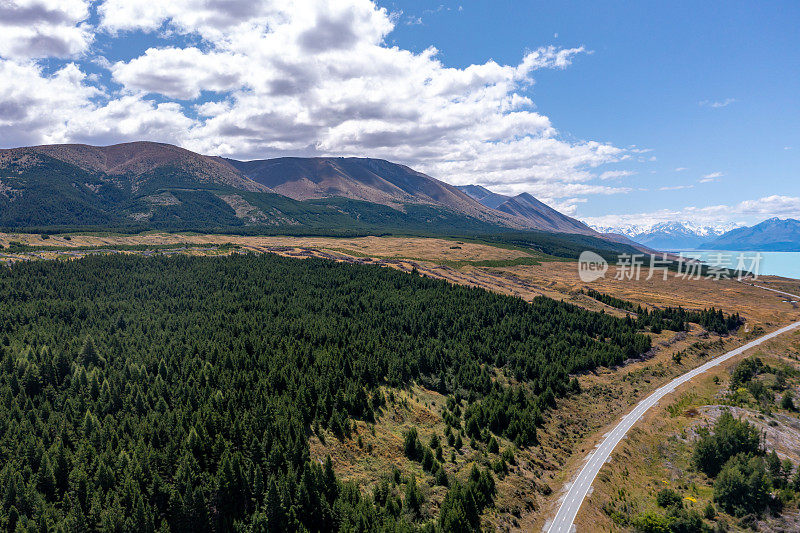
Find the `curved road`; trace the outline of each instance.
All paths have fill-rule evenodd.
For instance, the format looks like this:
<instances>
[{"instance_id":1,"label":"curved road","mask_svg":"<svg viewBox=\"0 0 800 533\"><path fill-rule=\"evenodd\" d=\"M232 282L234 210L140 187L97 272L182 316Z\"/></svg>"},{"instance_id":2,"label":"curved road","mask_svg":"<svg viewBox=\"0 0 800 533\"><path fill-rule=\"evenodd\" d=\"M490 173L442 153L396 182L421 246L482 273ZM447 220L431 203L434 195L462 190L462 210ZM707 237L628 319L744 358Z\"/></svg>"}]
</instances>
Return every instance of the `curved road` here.
<instances>
[{"instance_id":1,"label":"curved road","mask_svg":"<svg viewBox=\"0 0 800 533\"><path fill-rule=\"evenodd\" d=\"M638 404L629 414L625 415L619 424L609 433L605 436L601 443L589 457L586 463L571 486L561 505L555 518L545 529L550 533L569 533L572 529L574 520L595 478L613 450L631 428L644 414L651 407L655 405L665 396L683 384L713 367L754 347L768 340L799 327L800 322L795 322L717 357L671 381L658 389Z\"/></svg>"},{"instance_id":2,"label":"curved road","mask_svg":"<svg viewBox=\"0 0 800 533\"><path fill-rule=\"evenodd\" d=\"M752 283L744 282L742 281L741 283L755 287L765 290L784 295L792 297L800 300L800 296L790 293L771 288L765 286L759 285Z\"/></svg>"}]
</instances>

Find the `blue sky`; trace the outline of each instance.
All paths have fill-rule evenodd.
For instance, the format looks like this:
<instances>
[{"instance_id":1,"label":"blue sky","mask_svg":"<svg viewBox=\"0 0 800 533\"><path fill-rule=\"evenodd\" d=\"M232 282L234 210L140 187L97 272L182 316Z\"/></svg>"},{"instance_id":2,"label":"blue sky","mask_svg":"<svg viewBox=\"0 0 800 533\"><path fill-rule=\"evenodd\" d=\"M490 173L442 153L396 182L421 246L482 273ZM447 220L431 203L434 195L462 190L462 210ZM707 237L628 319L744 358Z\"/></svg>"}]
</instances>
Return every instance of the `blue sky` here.
<instances>
[{"instance_id":1,"label":"blue sky","mask_svg":"<svg viewBox=\"0 0 800 533\"><path fill-rule=\"evenodd\" d=\"M635 145L650 150L645 163L629 162L614 167L638 173L619 181L648 190L607 196L580 207L580 215L593 216L637 210L680 209L686 205L729 204L773 194L796 196L800 190L800 2L587 2L449 2L432 11L429 2L393 1L382 4L405 15L389 41L414 50L434 44L447 64L462 66L491 58L513 64L525 49L553 43L565 47L585 46L593 53L577 58L568 69L538 73L532 96L539 110L550 118L565 137L607 141L619 146ZM722 173L715 181L698 182L706 175ZM663 186L688 186L693 188L658 191Z\"/></svg>"},{"instance_id":2,"label":"blue sky","mask_svg":"<svg viewBox=\"0 0 800 533\"><path fill-rule=\"evenodd\" d=\"M645 225L673 219L713 225L757 222L771 216L800 217L800 31L800 2L445 2L345 0L176 0L156 3L146 0L15 0L0 7L0 147L61 142L104 144L144 139L173 143L204 153L251 159L287 155L350 155L380 157L408 164L452 184L478 183L508 195L528 191L565 212L600 226Z\"/></svg>"}]
</instances>

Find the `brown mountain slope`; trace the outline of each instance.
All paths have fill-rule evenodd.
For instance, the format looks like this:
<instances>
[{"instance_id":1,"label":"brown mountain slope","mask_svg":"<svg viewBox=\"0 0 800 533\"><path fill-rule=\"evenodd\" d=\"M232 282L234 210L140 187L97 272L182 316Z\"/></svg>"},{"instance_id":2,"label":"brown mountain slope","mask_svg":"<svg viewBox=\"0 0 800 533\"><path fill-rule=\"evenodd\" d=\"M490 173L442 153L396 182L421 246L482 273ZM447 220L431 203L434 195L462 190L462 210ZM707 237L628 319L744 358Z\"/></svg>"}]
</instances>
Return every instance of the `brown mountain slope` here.
<instances>
[{"instance_id":1,"label":"brown mountain slope","mask_svg":"<svg viewBox=\"0 0 800 533\"><path fill-rule=\"evenodd\" d=\"M476 186L470 187L483 193L479 199L470 188L452 186L406 166L372 158L299 158L293 157L248 161L241 161L201 155L172 145L150 142L133 142L102 147L79 144L47 145L0 150L0 168L33 169L39 198L49 190L52 204L57 206L59 194L51 186L59 179L64 186L71 186L83 194L85 201L107 207L108 202L154 197L159 202L165 201L159 194L164 190L190 191L228 189L261 192L274 192L298 201L339 197L380 204L408 213L407 206L414 204L439 208L502 228L599 235L583 224L547 206L528 194L522 194L512 198L497 194ZM241 199L229 195L217 196L230 205L243 206ZM5 195L16 198L22 194L22 188L18 187ZM185 207L180 217L192 217L191 209ZM32 195L30 201L41 207L42 201L34 202Z\"/></svg>"},{"instance_id":2,"label":"brown mountain slope","mask_svg":"<svg viewBox=\"0 0 800 533\"><path fill-rule=\"evenodd\" d=\"M69 163L89 172L129 178L134 191L140 187L148 174L160 169L176 169L200 183L224 185L242 190L270 192L268 188L249 179L222 158L201 155L169 144L149 142L133 142L106 146L93 146L81 144L44 145L6 150L0 150L0 160L12 159L33 160L36 154L42 154Z\"/></svg>"},{"instance_id":3,"label":"brown mountain slope","mask_svg":"<svg viewBox=\"0 0 800 533\"><path fill-rule=\"evenodd\" d=\"M596 234L596 232L580 221L565 215L543 203L528 193L522 193L498 205L497 210L528 220L539 228L550 231L586 234Z\"/></svg>"},{"instance_id":4,"label":"brown mountain slope","mask_svg":"<svg viewBox=\"0 0 800 533\"><path fill-rule=\"evenodd\" d=\"M488 207L495 209L501 204L510 199L512 197L493 192L481 186L472 184L474 185L467 185L457 186L457 188L471 197Z\"/></svg>"},{"instance_id":5,"label":"brown mountain slope","mask_svg":"<svg viewBox=\"0 0 800 533\"><path fill-rule=\"evenodd\" d=\"M378 159L362 158L300 158L288 157L267 160L241 161L227 160L236 168L255 181L283 195L299 200L341 197L381 204L400 209L403 204L424 204L444 207L487 221L514 228L539 228L525 220L510 214L499 212L483 205L455 187L405 166Z\"/></svg>"},{"instance_id":6,"label":"brown mountain slope","mask_svg":"<svg viewBox=\"0 0 800 533\"><path fill-rule=\"evenodd\" d=\"M540 201L528 193L522 193L513 197L495 193L479 185L465 185L457 188L486 206L524 220L533 227L548 231L583 234L597 236L602 236L583 223L573 218L563 214Z\"/></svg>"}]
</instances>

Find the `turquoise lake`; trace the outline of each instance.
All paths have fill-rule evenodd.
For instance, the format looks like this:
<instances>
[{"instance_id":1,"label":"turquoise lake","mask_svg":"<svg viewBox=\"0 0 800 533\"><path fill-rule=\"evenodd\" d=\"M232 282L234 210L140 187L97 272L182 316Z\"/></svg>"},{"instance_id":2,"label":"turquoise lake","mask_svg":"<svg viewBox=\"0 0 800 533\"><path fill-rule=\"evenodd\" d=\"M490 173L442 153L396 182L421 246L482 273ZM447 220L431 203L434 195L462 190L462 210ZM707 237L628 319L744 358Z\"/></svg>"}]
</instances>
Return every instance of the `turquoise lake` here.
<instances>
[{"instance_id":1,"label":"turquoise lake","mask_svg":"<svg viewBox=\"0 0 800 533\"><path fill-rule=\"evenodd\" d=\"M694 258L708 263L730 268L736 268L738 264L740 255L744 261L745 269L750 269L751 262L755 259L755 254L760 254L760 259L757 270L759 275L773 275L791 278L800 279L800 252L763 252L716 250L711 251L703 250L681 251L684 257Z\"/></svg>"}]
</instances>

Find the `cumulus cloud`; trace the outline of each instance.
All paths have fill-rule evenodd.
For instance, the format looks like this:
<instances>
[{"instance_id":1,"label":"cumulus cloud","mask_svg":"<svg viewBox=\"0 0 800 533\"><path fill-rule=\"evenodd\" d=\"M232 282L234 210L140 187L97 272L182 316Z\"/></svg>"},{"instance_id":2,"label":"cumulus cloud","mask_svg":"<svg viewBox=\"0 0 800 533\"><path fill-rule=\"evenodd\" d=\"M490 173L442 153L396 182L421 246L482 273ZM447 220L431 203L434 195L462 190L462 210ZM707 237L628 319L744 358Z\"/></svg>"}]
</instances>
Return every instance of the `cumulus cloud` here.
<instances>
[{"instance_id":1,"label":"cumulus cloud","mask_svg":"<svg viewBox=\"0 0 800 533\"><path fill-rule=\"evenodd\" d=\"M221 92L234 89L241 85L241 79L247 70L247 59L241 56L211 52L205 53L195 47L181 48L169 48L160 49L150 48L143 55L126 62L116 62L110 69L114 80L129 89L161 94L170 98L187 100L199 98L202 90Z\"/></svg>"},{"instance_id":2,"label":"cumulus cloud","mask_svg":"<svg viewBox=\"0 0 800 533\"><path fill-rule=\"evenodd\" d=\"M108 99L101 89L89 83L89 77L73 63L69 63L51 75L46 75L40 66L30 62L21 64L8 60L0 60L0 80L14 80L14 83L0 83L0 146L16 146L72 142L103 144L144 139L171 143L191 129L193 123L183 113L179 105L174 103L156 104L131 95Z\"/></svg>"},{"instance_id":3,"label":"cumulus cloud","mask_svg":"<svg viewBox=\"0 0 800 533\"><path fill-rule=\"evenodd\" d=\"M170 142L204 153L243 158L332 155L379 157L401 162L453 184L479 183L504 193L530 192L574 208L589 195L625 194L632 189L601 182L630 175L631 171L602 171L603 166L629 157L629 150L593 140L566 140L546 116L537 111L528 93L538 70L567 68L578 56L590 53L584 47L562 48L546 46L526 51L515 64L502 64L492 60L460 68L446 67L433 46L417 53L385 43L400 18L369 0L274 0L255 2L251 0L107 0L97 3L97 28L87 26L89 0L44 1L21 0L8 9L14 15L1 25L48 29L50 37L61 35L52 28L81 37L40 53L47 57L85 54L86 64L109 71L111 81L95 72L89 77L74 63L51 73L21 54L9 58L5 68L24 72L23 82L13 87L10 77L0 77L0 94L13 92L4 102L0 142L6 145L74 141L104 143L140 138ZM113 44L131 31L158 34L167 43L111 63L97 50L86 52L97 31L109 35ZM55 111L28 101L60 102ZM0 38L0 52L15 47ZM37 57L36 47L29 43L23 46ZM630 153L639 154L648 150L632 147Z\"/></svg>"},{"instance_id":4,"label":"cumulus cloud","mask_svg":"<svg viewBox=\"0 0 800 533\"><path fill-rule=\"evenodd\" d=\"M84 21L89 17L89 0L3 0L0 4L0 57L8 59L23 59L53 57L61 58L73 57L85 51L94 38L90 28Z\"/></svg>"},{"instance_id":5,"label":"cumulus cloud","mask_svg":"<svg viewBox=\"0 0 800 533\"><path fill-rule=\"evenodd\" d=\"M44 74L41 67L31 62L21 63L0 59L0 146L16 146L42 143L63 142L69 138L67 124L76 116L91 110L90 100L101 92L96 88L86 84L85 75L75 64L70 63L49 76Z\"/></svg>"},{"instance_id":6,"label":"cumulus cloud","mask_svg":"<svg viewBox=\"0 0 800 533\"><path fill-rule=\"evenodd\" d=\"M179 104L171 102L157 104L134 96L123 96L109 101L104 105L95 107L84 114L72 116L68 124L68 136L71 141L92 144L108 144L146 139L146 140L170 143L174 142L175 137L182 135L193 127L193 121L185 116Z\"/></svg>"},{"instance_id":7,"label":"cumulus cloud","mask_svg":"<svg viewBox=\"0 0 800 533\"><path fill-rule=\"evenodd\" d=\"M230 30L250 20L254 20L276 14L279 10L274 6L275 2L261 2L249 0L173 0L167 1L119 0L106 0L98 6L101 28L113 34L126 31L137 30L146 32L158 30L165 24L170 26L180 33L195 33L201 35L212 35L218 38L222 38L226 30Z\"/></svg>"}]
</instances>

